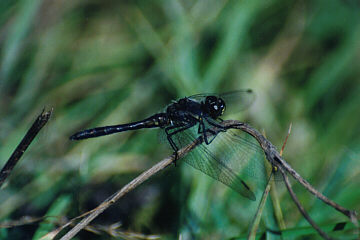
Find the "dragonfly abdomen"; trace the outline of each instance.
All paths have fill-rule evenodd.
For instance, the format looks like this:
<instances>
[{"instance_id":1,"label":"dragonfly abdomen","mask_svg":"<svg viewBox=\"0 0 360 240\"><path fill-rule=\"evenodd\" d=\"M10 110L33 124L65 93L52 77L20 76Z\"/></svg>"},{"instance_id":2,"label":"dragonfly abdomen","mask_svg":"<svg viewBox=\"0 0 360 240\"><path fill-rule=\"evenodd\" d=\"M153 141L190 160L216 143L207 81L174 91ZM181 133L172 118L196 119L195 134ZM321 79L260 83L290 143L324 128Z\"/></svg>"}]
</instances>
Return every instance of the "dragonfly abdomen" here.
<instances>
[{"instance_id":1,"label":"dragonfly abdomen","mask_svg":"<svg viewBox=\"0 0 360 240\"><path fill-rule=\"evenodd\" d=\"M80 140L84 139L97 137L111 134L130 130L135 130L144 128L148 128L163 127L169 124L169 121L167 116L163 113L159 113L141 121L134 122L126 124L115 125L111 126L100 127L91 129L89 129L76 133L69 138L72 140Z\"/></svg>"}]
</instances>

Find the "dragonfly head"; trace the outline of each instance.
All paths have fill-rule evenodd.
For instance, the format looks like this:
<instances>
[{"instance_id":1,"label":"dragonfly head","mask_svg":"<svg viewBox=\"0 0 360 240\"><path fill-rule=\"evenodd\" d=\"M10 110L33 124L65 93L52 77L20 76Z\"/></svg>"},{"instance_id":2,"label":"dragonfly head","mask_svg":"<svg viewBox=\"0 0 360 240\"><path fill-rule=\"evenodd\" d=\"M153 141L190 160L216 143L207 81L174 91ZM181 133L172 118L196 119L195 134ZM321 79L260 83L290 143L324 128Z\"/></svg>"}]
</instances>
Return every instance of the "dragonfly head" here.
<instances>
[{"instance_id":1,"label":"dragonfly head","mask_svg":"<svg viewBox=\"0 0 360 240\"><path fill-rule=\"evenodd\" d=\"M221 116L224 112L226 108L226 107L225 103L223 99L215 96L207 96L203 104L204 110L214 119L215 119Z\"/></svg>"}]
</instances>

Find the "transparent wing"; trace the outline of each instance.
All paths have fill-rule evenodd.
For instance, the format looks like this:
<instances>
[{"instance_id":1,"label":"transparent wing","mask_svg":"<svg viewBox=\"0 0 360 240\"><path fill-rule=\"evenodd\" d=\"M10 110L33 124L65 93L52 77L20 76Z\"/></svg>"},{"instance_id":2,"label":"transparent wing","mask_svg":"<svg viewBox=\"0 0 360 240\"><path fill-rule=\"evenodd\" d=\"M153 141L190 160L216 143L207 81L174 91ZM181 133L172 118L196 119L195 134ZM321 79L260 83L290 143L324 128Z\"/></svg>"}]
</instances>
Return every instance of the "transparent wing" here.
<instances>
[{"instance_id":1,"label":"transparent wing","mask_svg":"<svg viewBox=\"0 0 360 240\"><path fill-rule=\"evenodd\" d=\"M245 89L243 90L238 90L217 94L219 93L205 93L193 95L188 97L189 98L195 101L200 102L204 100L207 96L216 96L221 98L225 101L226 107L225 113L234 113L245 110L246 109L252 104L255 99L255 96L254 92L250 89Z\"/></svg>"},{"instance_id":2,"label":"transparent wing","mask_svg":"<svg viewBox=\"0 0 360 240\"><path fill-rule=\"evenodd\" d=\"M270 164L266 158L264 153L258 142L250 135L240 130L227 130L226 134L220 135L220 138L223 138L223 142L227 144L229 149L231 142L234 148L232 151L242 153L242 165L236 168L242 167L246 163L246 167L243 169L247 172L244 173L246 176L253 177L254 180L262 184L267 184L266 181L268 180L269 174L266 173L266 169L265 165L269 165L269 170L271 170ZM283 178L280 172L274 172L270 181L283 182Z\"/></svg>"},{"instance_id":3,"label":"transparent wing","mask_svg":"<svg viewBox=\"0 0 360 240\"><path fill-rule=\"evenodd\" d=\"M208 145L204 143L197 147L187 155L184 159L186 163L230 187L243 196L252 200L256 199L254 191L260 187L264 188L266 179L264 169L264 156L261 148L252 141L252 137L243 135L243 136L228 131L218 133L213 142ZM191 129L184 131L175 135L173 138L178 147L182 147L193 141L198 135L196 126Z\"/></svg>"}]
</instances>

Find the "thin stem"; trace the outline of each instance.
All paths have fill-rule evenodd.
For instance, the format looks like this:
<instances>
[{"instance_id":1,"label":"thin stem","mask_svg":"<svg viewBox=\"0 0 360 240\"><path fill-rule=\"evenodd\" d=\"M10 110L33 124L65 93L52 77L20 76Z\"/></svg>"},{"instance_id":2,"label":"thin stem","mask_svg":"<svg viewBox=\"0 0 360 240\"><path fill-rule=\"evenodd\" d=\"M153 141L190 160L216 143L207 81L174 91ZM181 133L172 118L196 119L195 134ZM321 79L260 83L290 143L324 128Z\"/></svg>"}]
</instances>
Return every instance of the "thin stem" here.
<instances>
[{"instance_id":1,"label":"thin stem","mask_svg":"<svg viewBox=\"0 0 360 240\"><path fill-rule=\"evenodd\" d=\"M48 121L49 120L52 113L52 109L48 111L43 110L29 129L23 138L10 157L3 168L2 169L0 173L0 188L4 182L10 174L15 166L34 139L39 132L45 125Z\"/></svg>"},{"instance_id":2,"label":"thin stem","mask_svg":"<svg viewBox=\"0 0 360 240\"><path fill-rule=\"evenodd\" d=\"M269 193L271 188L271 180L273 172L271 172L268 180L267 183L266 187L264 191L256 213L252 222L249 234L247 239L252 240L254 240L256 236L256 232L258 228L263 210Z\"/></svg>"},{"instance_id":3,"label":"thin stem","mask_svg":"<svg viewBox=\"0 0 360 240\"><path fill-rule=\"evenodd\" d=\"M328 239L328 240L332 239L326 233L320 229L312 219L307 213L301 204L296 195L292 189L288 178L285 172L282 168L279 168L280 171L284 179L286 187L287 187L289 193L299 210L302 214L304 217L310 224L324 239Z\"/></svg>"},{"instance_id":4,"label":"thin stem","mask_svg":"<svg viewBox=\"0 0 360 240\"><path fill-rule=\"evenodd\" d=\"M97 207L89 212L92 212L68 232L60 240L68 240L75 236L79 231L85 227L94 219L100 214L122 197L134 189L155 174L170 165L174 162L175 156L173 155L170 157L168 157L163 160L144 172L134 179L120 190L107 199ZM199 137L191 143L185 147L178 151L178 160L184 156L198 145L202 143L202 137ZM63 226L69 225L68 223ZM60 227L61 230L64 227ZM59 232L57 229L55 232Z\"/></svg>"},{"instance_id":5,"label":"thin stem","mask_svg":"<svg viewBox=\"0 0 360 240\"><path fill-rule=\"evenodd\" d=\"M297 181L301 184L311 193L324 202L337 210L342 213L346 216L349 217L352 222L356 222L356 212L345 208L336 203L325 196L317 190L289 165L280 155L273 144L269 141L261 134L257 130L253 128L249 125L235 120L228 120L221 123L224 127L228 129L232 128L236 129L240 129L254 137L259 143L263 150L268 160L272 166L279 166L284 169Z\"/></svg>"}]
</instances>

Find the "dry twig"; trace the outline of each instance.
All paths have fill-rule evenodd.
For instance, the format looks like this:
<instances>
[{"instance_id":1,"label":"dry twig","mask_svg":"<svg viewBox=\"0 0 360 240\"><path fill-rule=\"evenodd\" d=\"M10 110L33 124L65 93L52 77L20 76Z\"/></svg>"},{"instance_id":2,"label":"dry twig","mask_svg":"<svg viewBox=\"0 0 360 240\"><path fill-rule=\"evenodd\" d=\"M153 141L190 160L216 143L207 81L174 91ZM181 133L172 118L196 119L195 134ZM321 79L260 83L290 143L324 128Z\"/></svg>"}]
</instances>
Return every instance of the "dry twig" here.
<instances>
[{"instance_id":1,"label":"dry twig","mask_svg":"<svg viewBox=\"0 0 360 240\"><path fill-rule=\"evenodd\" d=\"M100 214L126 194L134 189L155 174L172 164L174 161L175 156L173 155L170 157L168 157L158 163L149 169L138 176L120 190L107 199L101 204L96 208L92 210L88 216L81 221L73 228L62 237L61 240L66 240L70 239L75 236L78 232L86 226L94 219ZM198 145L202 143L202 138L200 137L195 140L195 141L178 151L178 157L179 159L186 155L189 152ZM69 225L72 220L60 228L60 230ZM49 236L56 236L49 232ZM59 229L55 230L56 233L60 232Z\"/></svg>"},{"instance_id":2,"label":"dry twig","mask_svg":"<svg viewBox=\"0 0 360 240\"><path fill-rule=\"evenodd\" d=\"M39 132L45 125L48 121L49 120L52 113L53 109L52 109L48 111L43 110L41 114L39 115L22 140L12 154L3 168L0 173L0 188L6 179L10 174L15 166L22 156L34 139Z\"/></svg>"},{"instance_id":3,"label":"dry twig","mask_svg":"<svg viewBox=\"0 0 360 240\"><path fill-rule=\"evenodd\" d=\"M305 218L316 231L325 239L331 239L328 235L319 228L306 212L300 203L296 196L291 187L288 179L286 173L289 173L292 177L306 188L306 189L324 202L345 215L357 226L356 212L351 210L346 209L338 204L329 199L317 190L309 183L298 174L286 161L282 159L281 155L283 148L279 154L275 147L261 134L255 129L248 125L248 124L233 120L229 120L222 124L228 129L233 128L240 129L254 137L259 143L265 153L266 157L273 167L282 174L287 188L293 200L300 211Z\"/></svg>"},{"instance_id":4,"label":"dry twig","mask_svg":"<svg viewBox=\"0 0 360 240\"><path fill-rule=\"evenodd\" d=\"M249 125L245 123L234 120L227 120L222 123L223 126L228 129L240 129L254 137L259 143L265 154L268 160L272 166L281 167L284 171L288 173L297 181L307 189L307 190L325 203L329 205L349 218L352 222L356 222L356 212L345 208L336 203L325 196L317 190L298 173L281 157L280 153L276 150L275 146L256 130Z\"/></svg>"},{"instance_id":5,"label":"dry twig","mask_svg":"<svg viewBox=\"0 0 360 240\"><path fill-rule=\"evenodd\" d=\"M317 225L307 213L301 204L296 195L292 189L288 178L285 172L282 168L279 168L279 170L284 178L285 184L288 190L290 195L301 213L310 224L323 238L328 240L332 239L326 233L320 229Z\"/></svg>"}]
</instances>

